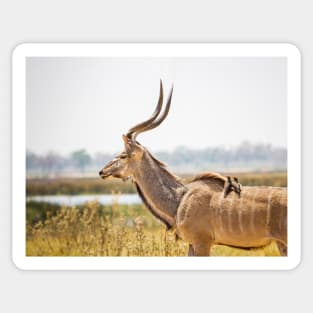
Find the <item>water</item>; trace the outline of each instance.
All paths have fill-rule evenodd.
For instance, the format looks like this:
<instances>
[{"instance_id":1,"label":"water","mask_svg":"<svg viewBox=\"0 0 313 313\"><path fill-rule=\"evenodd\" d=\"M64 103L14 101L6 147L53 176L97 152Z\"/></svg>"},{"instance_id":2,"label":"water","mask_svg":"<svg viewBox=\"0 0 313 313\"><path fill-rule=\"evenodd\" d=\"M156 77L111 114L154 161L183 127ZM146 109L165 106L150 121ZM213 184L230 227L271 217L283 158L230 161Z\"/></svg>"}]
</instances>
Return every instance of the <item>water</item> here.
<instances>
[{"instance_id":1,"label":"water","mask_svg":"<svg viewBox=\"0 0 313 313\"><path fill-rule=\"evenodd\" d=\"M107 195L55 195L35 196L31 196L27 197L27 201L45 202L62 205L69 206L81 205L89 201L96 201L104 205L108 204L112 204L114 201L118 201L119 204L138 204L143 203L137 194L122 194L117 196Z\"/></svg>"}]
</instances>

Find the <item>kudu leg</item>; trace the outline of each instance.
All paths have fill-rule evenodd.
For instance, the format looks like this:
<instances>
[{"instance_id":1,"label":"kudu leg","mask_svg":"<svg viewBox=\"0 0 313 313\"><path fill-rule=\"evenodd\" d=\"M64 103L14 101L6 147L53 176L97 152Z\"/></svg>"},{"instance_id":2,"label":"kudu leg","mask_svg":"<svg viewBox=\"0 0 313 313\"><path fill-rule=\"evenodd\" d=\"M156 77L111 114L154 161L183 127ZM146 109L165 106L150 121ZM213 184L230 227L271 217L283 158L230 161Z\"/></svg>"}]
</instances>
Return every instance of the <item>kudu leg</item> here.
<instances>
[{"instance_id":1,"label":"kudu leg","mask_svg":"<svg viewBox=\"0 0 313 313\"><path fill-rule=\"evenodd\" d=\"M193 247L194 255L197 256L210 256L210 252L211 244L209 243L201 243L197 244L193 244L192 249Z\"/></svg>"},{"instance_id":2,"label":"kudu leg","mask_svg":"<svg viewBox=\"0 0 313 313\"><path fill-rule=\"evenodd\" d=\"M276 241L278 242L276 242L279 250L280 251L280 255L283 256L287 256L287 251L288 253L287 247L288 246L281 242Z\"/></svg>"},{"instance_id":3,"label":"kudu leg","mask_svg":"<svg viewBox=\"0 0 313 313\"><path fill-rule=\"evenodd\" d=\"M189 244L188 255L189 256L195 256L195 252L191 244Z\"/></svg>"}]
</instances>

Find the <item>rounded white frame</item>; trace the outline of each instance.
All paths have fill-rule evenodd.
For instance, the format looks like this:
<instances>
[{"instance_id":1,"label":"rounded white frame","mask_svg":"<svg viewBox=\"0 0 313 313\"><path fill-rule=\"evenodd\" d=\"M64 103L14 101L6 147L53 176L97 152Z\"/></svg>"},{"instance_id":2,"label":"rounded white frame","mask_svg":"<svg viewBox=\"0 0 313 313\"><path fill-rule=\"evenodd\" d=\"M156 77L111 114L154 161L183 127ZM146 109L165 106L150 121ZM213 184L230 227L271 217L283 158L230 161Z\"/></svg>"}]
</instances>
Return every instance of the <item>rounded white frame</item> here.
<instances>
[{"instance_id":1,"label":"rounded white frame","mask_svg":"<svg viewBox=\"0 0 313 313\"><path fill-rule=\"evenodd\" d=\"M12 134L12 226L12 260L19 269L30 270L261 270L282 270L293 269L299 265L301 258L301 86L301 58L299 50L291 44L149 44L57 44L25 43L17 46L14 50L12 57ZM293 208L288 210L288 257L283 257L26 257L26 230L25 193L26 175L25 164L26 146L25 129L26 117L26 57L70 57L204 57L287 57L287 104L288 132L287 136L288 144L288 208Z\"/></svg>"}]
</instances>

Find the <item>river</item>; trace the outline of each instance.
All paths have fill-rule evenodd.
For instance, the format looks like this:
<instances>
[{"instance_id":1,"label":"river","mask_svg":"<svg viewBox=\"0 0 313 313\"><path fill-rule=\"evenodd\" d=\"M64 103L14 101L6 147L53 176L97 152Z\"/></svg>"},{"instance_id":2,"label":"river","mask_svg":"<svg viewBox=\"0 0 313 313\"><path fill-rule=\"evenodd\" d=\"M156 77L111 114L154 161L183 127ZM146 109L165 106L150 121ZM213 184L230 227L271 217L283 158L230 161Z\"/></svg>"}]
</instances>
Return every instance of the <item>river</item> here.
<instances>
[{"instance_id":1,"label":"river","mask_svg":"<svg viewBox=\"0 0 313 313\"><path fill-rule=\"evenodd\" d=\"M103 205L110 204L116 201L120 204L138 204L143 203L137 194L122 194L117 196L115 195L107 195L109 194L103 195L96 194L94 195L53 195L35 196L31 196L27 197L27 201L45 202L62 205L69 206L73 206L83 204L90 201L96 201Z\"/></svg>"}]
</instances>

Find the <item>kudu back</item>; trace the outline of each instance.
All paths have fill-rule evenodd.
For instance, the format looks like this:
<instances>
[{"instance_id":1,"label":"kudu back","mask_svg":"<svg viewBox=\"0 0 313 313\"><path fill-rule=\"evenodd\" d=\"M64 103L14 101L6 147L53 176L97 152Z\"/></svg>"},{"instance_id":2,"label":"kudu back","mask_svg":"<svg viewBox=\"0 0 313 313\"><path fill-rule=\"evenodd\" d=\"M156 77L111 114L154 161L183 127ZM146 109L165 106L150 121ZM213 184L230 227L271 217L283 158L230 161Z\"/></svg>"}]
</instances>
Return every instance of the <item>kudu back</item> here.
<instances>
[{"instance_id":1,"label":"kudu back","mask_svg":"<svg viewBox=\"0 0 313 313\"><path fill-rule=\"evenodd\" d=\"M165 164L158 160L144 147L136 139L140 133L156 128L164 121L169 112L173 91L172 87L163 110L163 90L162 81L160 81L159 98L155 110L150 118L132 127L122 138L126 149L99 171L99 175L104 179L111 176L125 180L131 179L137 189L138 193L146 207L154 216L165 224L168 229L175 229L177 237L189 243L189 255L202 256L209 256L212 244L221 244L243 248L253 248L265 246L272 240L276 241L282 255L287 255L287 189L271 187L242 187L240 198L232 192L226 198L223 193L226 177L219 174L210 172L197 175L191 182L187 183L167 170Z\"/></svg>"}]
</instances>

